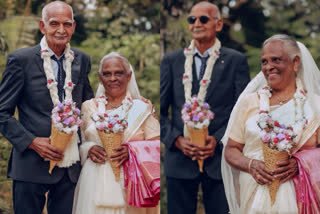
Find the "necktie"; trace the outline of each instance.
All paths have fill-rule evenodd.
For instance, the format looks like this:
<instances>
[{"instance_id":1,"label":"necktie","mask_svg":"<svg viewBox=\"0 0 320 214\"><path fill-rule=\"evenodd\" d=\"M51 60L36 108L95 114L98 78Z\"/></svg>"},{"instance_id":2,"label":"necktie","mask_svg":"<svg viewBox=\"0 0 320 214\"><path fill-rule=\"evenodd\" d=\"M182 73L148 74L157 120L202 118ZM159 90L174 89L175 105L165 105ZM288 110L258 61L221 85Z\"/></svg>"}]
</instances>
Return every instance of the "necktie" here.
<instances>
[{"instance_id":1,"label":"necktie","mask_svg":"<svg viewBox=\"0 0 320 214\"><path fill-rule=\"evenodd\" d=\"M205 57L201 57L197 52L196 57L197 57L201 60L201 64L199 77L199 81L201 81L205 72L207 59L209 58L209 55Z\"/></svg>"},{"instance_id":2,"label":"necktie","mask_svg":"<svg viewBox=\"0 0 320 214\"><path fill-rule=\"evenodd\" d=\"M57 82L58 94L60 102L64 99L64 86L65 76L65 72L63 68L63 60L64 56L63 56L59 59L56 58L54 54L52 57L53 60L57 62L58 66Z\"/></svg>"}]
</instances>

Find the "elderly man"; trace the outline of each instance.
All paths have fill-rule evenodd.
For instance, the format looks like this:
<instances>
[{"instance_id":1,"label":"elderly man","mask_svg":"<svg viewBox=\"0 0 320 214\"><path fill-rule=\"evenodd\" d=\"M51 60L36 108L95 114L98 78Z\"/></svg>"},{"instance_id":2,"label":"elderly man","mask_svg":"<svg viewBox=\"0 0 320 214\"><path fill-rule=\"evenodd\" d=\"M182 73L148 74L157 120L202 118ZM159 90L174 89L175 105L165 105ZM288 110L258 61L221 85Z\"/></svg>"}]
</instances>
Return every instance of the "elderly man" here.
<instances>
[{"instance_id":1,"label":"elderly man","mask_svg":"<svg viewBox=\"0 0 320 214\"><path fill-rule=\"evenodd\" d=\"M220 141L224 134L231 111L238 97L249 81L248 63L245 56L237 51L228 48L222 47L216 35L222 29L223 23L216 5L206 2L200 2L192 7L188 20L189 24L189 29L193 39L192 45L185 52L192 52L185 57L184 50L178 50L168 54L163 58L160 69L161 73L160 95L161 107L161 140L165 145L164 171L166 176L168 209L169 214L196 213L199 184L201 184L203 195L203 201L206 213L228 213L228 206L225 195L221 174L221 155L223 147ZM183 83L183 74L188 72L193 75L191 94L197 96L203 75L210 80L206 93L205 101L211 106L211 110L215 113L215 117L208 127L208 134L205 146L198 146L187 137L184 137L183 124L180 111L185 101L185 93ZM200 174L196 159L204 160L204 171Z\"/></svg>"},{"instance_id":2,"label":"elderly man","mask_svg":"<svg viewBox=\"0 0 320 214\"><path fill-rule=\"evenodd\" d=\"M69 43L76 26L73 16L72 8L64 2L56 1L50 3L43 8L42 19L39 24L40 29L44 36L39 45L18 50L8 55L7 63L0 86L0 131L10 142L13 146L8 168L8 177L13 178L13 201L15 214L41 214L46 200L45 193L49 190L47 207L48 213L70 214L72 209L74 191L81 168L80 161L75 161L65 168L55 167L50 175L48 172L49 168L49 160L54 161L64 160L65 156L64 152L52 145L49 138L51 129L51 115L54 97L59 97L59 102L63 101L66 95L67 85L73 86L72 99L79 108L83 102L93 97L93 93L89 84L88 75L91 66L89 57L79 50L71 49ZM54 80L46 80L50 74L57 83L56 90L46 86ZM17 106L19 117L18 121L12 117ZM76 152L79 157L78 150L76 146Z\"/></svg>"}]
</instances>

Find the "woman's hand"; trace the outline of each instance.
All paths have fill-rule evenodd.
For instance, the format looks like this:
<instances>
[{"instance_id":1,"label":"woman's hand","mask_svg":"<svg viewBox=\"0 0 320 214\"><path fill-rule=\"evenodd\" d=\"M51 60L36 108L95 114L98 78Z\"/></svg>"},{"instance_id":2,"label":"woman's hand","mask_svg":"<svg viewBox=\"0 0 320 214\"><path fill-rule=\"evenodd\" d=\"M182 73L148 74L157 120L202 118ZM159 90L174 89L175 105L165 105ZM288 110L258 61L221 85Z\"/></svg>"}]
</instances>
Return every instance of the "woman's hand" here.
<instances>
[{"instance_id":1,"label":"woman's hand","mask_svg":"<svg viewBox=\"0 0 320 214\"><path fill-rule=\"evenodd\" d=\"M279 167L279 168L273 170L273 172L275 176L275 178L280 179L280 183L283 183L287 181L296 175L298 171L298 166L297 162L294 158L290 158L290 159L282 161L280 161L276 163Z\"/></svg>"},{"instance_id":2,"label":"woman's hand","mask_svg":"<svg viewBox=\"0 0 320 214\"><path fill-rule=\"evenodd\" d=\"M104 164L107 159L107 155L103 147L96 145L91 147L88 153L88 155L93 162L100 164Z\"/></svg>"},{"instance_id":3,"label":"woman's hand","mask_svg":"<svg viewBox=\"0 0 320 214\"><path fill-rule=\"evenodd\" d=\"M118 167L122 165L126 160L128 160L129 157L128 150L127 146L122 145L122 146L117 147L113 148L113 152L111 156L110 155L111 161L119 161L118 165L116 166Z\"/></svg>"},{"instance_id":4,"label":"woman's hand","mask_svg":"<svg viewBox=\"0 0 320 214\"><path fill-rule=\"evenodd\" d=\"M251 164L250 170L250 174L251 174L258 184L262 185L266 184L270 184L273 180L273 174L272 170L271 170L266 167L264 162L259 160L254 159Z\"/></svg>"}]
</instances>

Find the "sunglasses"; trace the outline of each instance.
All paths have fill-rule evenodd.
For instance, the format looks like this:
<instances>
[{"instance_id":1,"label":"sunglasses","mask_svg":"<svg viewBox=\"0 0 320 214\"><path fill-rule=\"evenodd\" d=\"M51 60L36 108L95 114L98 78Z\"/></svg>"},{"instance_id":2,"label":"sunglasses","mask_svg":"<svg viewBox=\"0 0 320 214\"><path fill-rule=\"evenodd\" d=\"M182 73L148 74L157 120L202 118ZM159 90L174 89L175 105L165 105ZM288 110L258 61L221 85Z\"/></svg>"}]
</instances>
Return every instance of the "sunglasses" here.
<instances>
[{"instance_id":1,"label":"sunglasses","mask_svg":"<svg viewBox=\"0 0 320 214\"><path fill-rule=\"evenodd\" d=\"M202 24L206 24L209 20L210 18L207 16L202 16L198 17L199 19ZM196 22L197 18L197 17L193 16L189 16L187 19L187 20L189 24L194 24Z\"/></svg>"}]
</instances>

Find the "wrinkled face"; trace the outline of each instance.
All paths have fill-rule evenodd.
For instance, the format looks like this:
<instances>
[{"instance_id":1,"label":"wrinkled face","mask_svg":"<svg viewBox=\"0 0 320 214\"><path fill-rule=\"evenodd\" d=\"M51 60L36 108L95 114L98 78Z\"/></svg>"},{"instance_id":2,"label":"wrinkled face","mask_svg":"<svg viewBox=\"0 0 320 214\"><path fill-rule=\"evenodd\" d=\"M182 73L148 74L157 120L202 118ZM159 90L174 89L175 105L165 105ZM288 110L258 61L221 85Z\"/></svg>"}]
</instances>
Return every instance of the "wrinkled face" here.
<instances>
[{"instance_id":1,"label":"wrinkled face","mask_svg":"<svg viewBox=\"0 0 320 214\"><path fill-rule=\"evenodd\" d=\"M40 22L39 26L41 31L46 37L47 42L49 47L54 51L56 50L54 49L64 49L66 45L71 39L72 34L74 33L76 24L75 23L72 19L72 13L69 7L59 4L55 4L57 5L53 5L47 9L47 16L45 22L41 21Z\"/></svg>"},{"instance_id":2,"label":"wrinkled face","mask_svg":"<svg viewBox=\"0 0 320 214\"><path fill-rule=\"evenodd\" d=\"M210 42L215 40L216 36L216 33L222 30L223 22L217 18L217 13L214 9L199 5L194 7L191 11L190 16L197 18L194 24L189 24L189 29L191 33L193 39L200 41ZM209 18L207 22L203 24L200 20L201 15L202 16L206 16Z\"/></svg>"},{"instance_id":3,"label":"wrinkled face","mask_svg":"<svg viewBox=\"0 0 320 214\"><path fill-rule=\"evenodd\" d=\"M261 63L261 68L267 81L269 85L272 89L283 89L290 84L295 81L295 73L298 69L299 63L299 57L297 56L293 59L290 58L285 47L281 41L270 41L264 46L262 50Z\"/></svg>"},{"instance_id":4,"label":"wrinkled face","mask_svg":"<svg viewBox=\"0 0 320 214\"><path fill-rule=\"evenodd\" d=\"M114 97L125 96L126 92L127 86L131 78L131 73L127 73L123 64L122 60L117 57L107 58L103 63L102 70L99 74L99 78L105 89L107 97L108 96Z\"/></svg>"}]
</instances>

